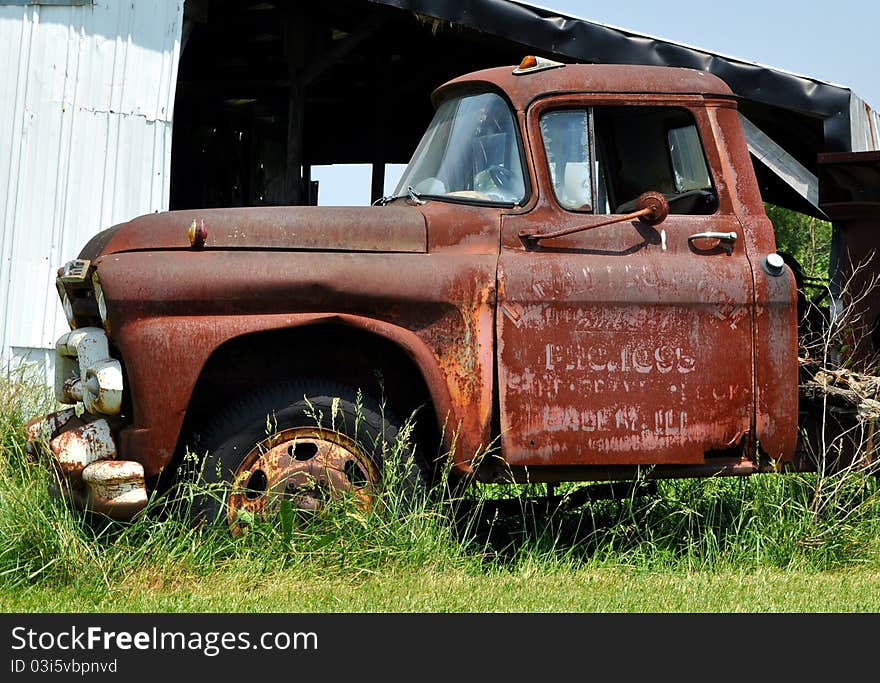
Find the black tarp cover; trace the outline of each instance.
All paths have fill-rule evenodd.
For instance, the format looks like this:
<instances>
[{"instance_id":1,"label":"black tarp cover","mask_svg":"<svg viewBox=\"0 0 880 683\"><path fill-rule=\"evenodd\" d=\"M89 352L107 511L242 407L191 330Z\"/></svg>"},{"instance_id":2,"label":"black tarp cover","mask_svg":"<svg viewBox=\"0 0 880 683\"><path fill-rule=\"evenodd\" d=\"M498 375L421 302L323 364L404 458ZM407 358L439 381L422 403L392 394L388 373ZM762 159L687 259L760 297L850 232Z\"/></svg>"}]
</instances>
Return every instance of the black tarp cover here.
<instances>
[{"instance_id":1,"label":"black tarp cover","mask_svg":"<svg viewBox=\"0 0 880 683\"><path fill-rule=\"evenodd\" d=\"M824 140L814 153L851 150L850 100L851 91L847 88L700 49L602 24L567 16L549 9L507 0L369 0L374 3L392 6L496 36L532 48L545 55L585 62L631 64L664 65L701 69L721 77L739 97L759 105L791 111L823 120ZM786 148L785 140L778 140Z\"/></svg>"}]
</instances>

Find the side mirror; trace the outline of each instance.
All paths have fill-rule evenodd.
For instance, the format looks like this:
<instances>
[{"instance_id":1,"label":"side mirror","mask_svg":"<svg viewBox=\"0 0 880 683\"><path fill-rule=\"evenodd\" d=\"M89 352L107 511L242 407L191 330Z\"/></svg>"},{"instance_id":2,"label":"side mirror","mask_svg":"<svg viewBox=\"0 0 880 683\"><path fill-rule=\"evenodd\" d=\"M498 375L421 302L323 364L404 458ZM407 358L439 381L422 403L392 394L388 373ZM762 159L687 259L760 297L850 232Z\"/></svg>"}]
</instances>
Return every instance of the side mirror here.
<instances>
[{"instance_id":1,"label":"side mirror","mask_svg":"<svg viewBox=\"0 0 880 683\"><path fill-rule=\"evenodd\" d=\"M640 195L637 201L636 207L637 211L630 215L637 216L640 221L652 227L660 224L669 216L669 203L661 192L648 191ZM623 217L618 220L627 220L629 217Z\"/></svg>"}]
</instances>

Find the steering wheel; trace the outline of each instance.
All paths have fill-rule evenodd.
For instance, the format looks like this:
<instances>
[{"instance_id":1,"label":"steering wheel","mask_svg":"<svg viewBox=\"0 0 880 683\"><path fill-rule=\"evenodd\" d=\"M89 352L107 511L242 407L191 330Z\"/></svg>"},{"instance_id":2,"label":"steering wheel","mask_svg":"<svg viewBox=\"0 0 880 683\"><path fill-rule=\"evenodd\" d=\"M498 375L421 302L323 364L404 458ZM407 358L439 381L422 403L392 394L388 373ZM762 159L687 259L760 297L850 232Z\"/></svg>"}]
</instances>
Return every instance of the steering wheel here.
<instances>
[{"instance_id":1,"label":"steering wheel","mask_svg":"<svg viewBox=\"0 0 880 683\"><path fill-rule=\"evenodd\" d=\"M685 203L672 213L697 214L710 213L715 210L717 199L713 192L701 189L694 189L676 193L663 193L671 208L679 202L690 200L689 205ZM635 211L638 197L620 205L615 209L615 213L623 214Z\"/></svg>"},{"instance_id":2,"label":"steering wheel","mask_svg":"<svg viewBox=\"0 0 880 683\"><path fill-rule=\"evenodd\" d=\"M688 199L692 199L695 205L701 204L707 204L716 198L713 193L709 191L701 189L693 189L687 191L666 195L667 201L671 204Z\"/></svg>"}]
</instances>

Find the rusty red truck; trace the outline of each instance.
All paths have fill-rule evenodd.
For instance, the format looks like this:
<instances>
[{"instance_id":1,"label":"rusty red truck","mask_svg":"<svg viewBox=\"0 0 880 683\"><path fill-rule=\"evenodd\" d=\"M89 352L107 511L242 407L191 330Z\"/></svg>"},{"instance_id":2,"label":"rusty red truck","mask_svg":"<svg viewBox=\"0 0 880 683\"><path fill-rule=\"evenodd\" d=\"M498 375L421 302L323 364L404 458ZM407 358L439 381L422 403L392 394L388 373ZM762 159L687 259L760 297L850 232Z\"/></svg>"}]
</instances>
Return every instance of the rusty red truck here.
<instances>
[{"instance_id":1,"label":"rusty red truck","mask_svg":"<svg viewBox=\"0 0 880 683\"><path fill-rule=\"evenodd\" d=\"M394 194L369 207L272 207L174 211L143 216L98 233L58 275L58 290L72 330L57 341L56 397L70 407L29 423L30 441L47 443L62 474L60 491L79 507L126 520L143 508L189 451L204 457L203 475L225 492L201 511L233 524L241 510L267 515L279 494L306 508L319 507L326 496L345 491L368 501L389 471L388 446L411 414L418 457L399 479L408 487L431 481L440 465L467 481L555 482L627 480L648 468L653 477L740 475L802 467L798 452L798 293L794 273L778 253L772 225L765 212L732 92L721 79L703 71L666 67L567 64L529 57L521 65L477 71L445 83L432 94L436 112Z\"/></svg>"}]
</instances>

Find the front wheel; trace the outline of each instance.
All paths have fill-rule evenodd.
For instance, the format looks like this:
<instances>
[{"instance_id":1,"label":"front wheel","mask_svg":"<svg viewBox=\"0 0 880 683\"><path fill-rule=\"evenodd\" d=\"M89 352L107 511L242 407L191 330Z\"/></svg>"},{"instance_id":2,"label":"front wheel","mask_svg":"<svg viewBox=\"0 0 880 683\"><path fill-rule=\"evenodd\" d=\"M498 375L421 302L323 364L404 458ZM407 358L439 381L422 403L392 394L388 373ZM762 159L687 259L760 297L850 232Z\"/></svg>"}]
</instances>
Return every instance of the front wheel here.
<instances>
[{"instance_id":1,"label":"front wheel","mask_svg":"<svg viewBox=\"0 0 880 683\"><path fill-rule=\"evenodd\" d=\"M270 520L278 514L282 501L288 500L294 509L320 511L331 501L347 499L362 510L373 507L382 488L392 485L395 494L410 502L425 489L425 481L417 453L403 440L402 423L376 400L344 385L317 381L284 383L257 391L217 416L203 434L201 451L207 451L199 476L200 481L193 509L196 522L225 522L233 534L239 534L246 519Z\"/></svg>"}]
</instances>

